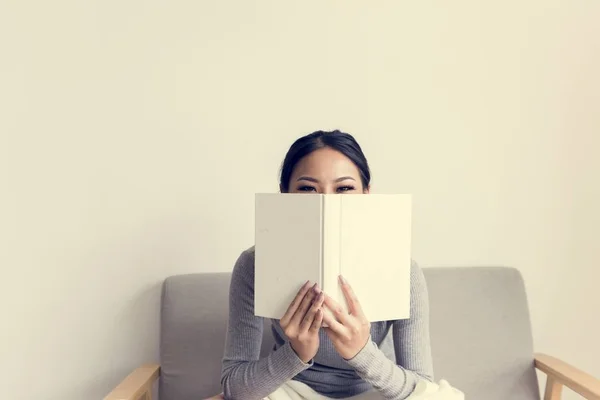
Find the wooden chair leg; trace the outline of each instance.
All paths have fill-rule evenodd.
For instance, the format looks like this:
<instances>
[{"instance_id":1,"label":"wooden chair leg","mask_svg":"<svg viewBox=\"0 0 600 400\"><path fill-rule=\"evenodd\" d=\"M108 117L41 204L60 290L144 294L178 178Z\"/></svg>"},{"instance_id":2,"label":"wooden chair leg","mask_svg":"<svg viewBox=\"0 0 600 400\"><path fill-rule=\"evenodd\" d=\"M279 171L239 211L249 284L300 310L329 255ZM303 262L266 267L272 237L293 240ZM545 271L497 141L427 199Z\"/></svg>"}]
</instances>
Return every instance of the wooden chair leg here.
<instances>
[{"instance_id":1,"label":"wooden chair leg","mask_svg":"<svg viewBox=\"0 0 600 400\"><path fill-rule=\"evenodd\" d=\"M563 385L552 378L548 376L547 380L545 390L544 400L560 400L562 395L562 391Z\"/></svg>"}]
</instances>

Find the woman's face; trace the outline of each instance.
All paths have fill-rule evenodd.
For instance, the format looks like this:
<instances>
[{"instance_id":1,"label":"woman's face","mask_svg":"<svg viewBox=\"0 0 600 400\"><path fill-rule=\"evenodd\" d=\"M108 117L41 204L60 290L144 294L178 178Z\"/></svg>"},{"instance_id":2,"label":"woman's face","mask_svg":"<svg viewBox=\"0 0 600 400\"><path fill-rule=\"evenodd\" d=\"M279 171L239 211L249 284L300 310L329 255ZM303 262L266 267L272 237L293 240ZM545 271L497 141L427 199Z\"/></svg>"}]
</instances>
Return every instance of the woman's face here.
<instances>
[{"instance_id":1,"label":"woman's face","mask_svg":"<svg viewBox=\"0 0 600 400\"><path fill-rule=\"evenodd\" d=\"M341 153L333 149L326 147L315 151L305 157L298 162L293 171L289 184L289 193L309 193L332 194L360 194L369 192L369 188L364 188L360 177L359 170L351 160Z\"/></svg>"}]
</instances>

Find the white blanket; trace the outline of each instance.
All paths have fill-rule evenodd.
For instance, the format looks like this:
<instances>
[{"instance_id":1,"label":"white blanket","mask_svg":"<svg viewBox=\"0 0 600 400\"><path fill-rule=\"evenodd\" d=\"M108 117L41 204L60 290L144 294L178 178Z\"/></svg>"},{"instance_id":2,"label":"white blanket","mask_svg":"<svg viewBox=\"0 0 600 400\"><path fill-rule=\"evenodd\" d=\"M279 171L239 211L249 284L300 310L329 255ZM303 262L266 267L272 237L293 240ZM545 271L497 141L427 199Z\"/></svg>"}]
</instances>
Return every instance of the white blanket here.
<instances>
[{"instance_id":1,"label":"white blanket","mask_svg":"<svg viewBox=\"0 0 600 400\"><path fill-rule=\"evenodd\" d=\"M406 400L464 400L464 394L457 389L452 387L447 381L441 379L439 383L434 383L423 380L418 383L414 391ZM289 381L278 389L264 400L332 400L316 392L308 386L300 382L294 381ZM380 394L374 391L371 391L360 395L348 398L352 400L381 400L382 398Z\"/></svg>"},{"instance_id":2,"label":"white blanket","mask_svg":"<svg viewBox=\"0 0 600 400\"><path fill-rule=\"evenodd\" d=\"M411 395L406 400L464 400L465 398L464 393L450 385L448 381L441 379L438 384L427 381L420 381Z\"/></svg>"}]
</instances>

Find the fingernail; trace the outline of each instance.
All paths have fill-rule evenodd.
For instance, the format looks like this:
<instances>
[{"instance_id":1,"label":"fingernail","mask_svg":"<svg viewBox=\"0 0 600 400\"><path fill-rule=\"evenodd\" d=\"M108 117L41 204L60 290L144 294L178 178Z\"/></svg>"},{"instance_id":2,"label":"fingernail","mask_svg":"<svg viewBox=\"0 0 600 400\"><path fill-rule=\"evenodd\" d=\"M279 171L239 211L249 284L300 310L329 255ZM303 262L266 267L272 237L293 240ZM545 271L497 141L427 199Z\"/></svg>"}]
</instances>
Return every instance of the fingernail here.
<instances>
[{"instance_id":1,"label":"fingernail","mask_svg":"<svg viewBox=\"0 0 600 400\"><path fill-rule=\"evenodd\" d=\"M340 283L345 284L347 284L347 280L341 275L339 275L339 279Z\"/></svg>"}]
</instances>

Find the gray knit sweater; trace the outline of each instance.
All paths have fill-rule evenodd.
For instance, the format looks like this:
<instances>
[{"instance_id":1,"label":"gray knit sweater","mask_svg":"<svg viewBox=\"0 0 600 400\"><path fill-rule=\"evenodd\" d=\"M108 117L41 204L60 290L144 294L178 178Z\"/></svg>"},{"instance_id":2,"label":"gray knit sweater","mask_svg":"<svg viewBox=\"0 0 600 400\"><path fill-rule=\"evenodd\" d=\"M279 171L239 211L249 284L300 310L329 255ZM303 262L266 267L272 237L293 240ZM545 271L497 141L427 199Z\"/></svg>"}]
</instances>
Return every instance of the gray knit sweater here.
<instances>
[{"instance_id":1,"label":"gray knit sweater","mask_svg":"<svg viewBox=\"0 0 600 400\"><path fill-rule=\"evenodd\" d=\"M272 331L276 345L269 355L261 358L260 353L263 331L263 319L254 315L254 247L241 253L234 267L229 294L229 319L222 368L222 385L226 399L260 400L266 397L287 381L293 379L305 383L321 394L334 398L345 398L375 389L386 399L404 399L410 395L419 379L433 380L429 330L429 310L427 286L421 269L413 262L411 273L411 319L372 323L371 340L352 360L344 360L337 352L324 331L320 332L320 345L317 355L308 363L304 363L295 353L276 320L272 320ZM391 329L395 354L386 354L380 347ZM393 302L393 292L389 299Z\"/></svg>"}]
</instances>

